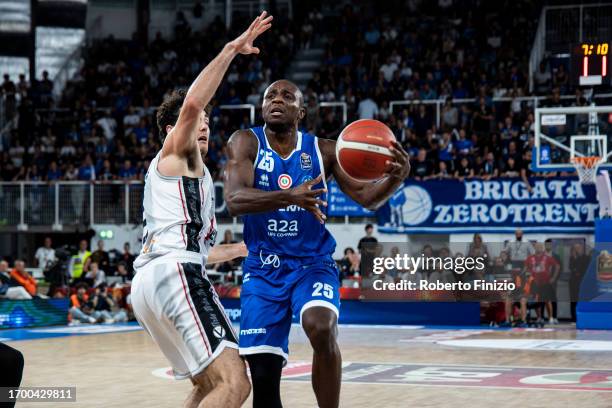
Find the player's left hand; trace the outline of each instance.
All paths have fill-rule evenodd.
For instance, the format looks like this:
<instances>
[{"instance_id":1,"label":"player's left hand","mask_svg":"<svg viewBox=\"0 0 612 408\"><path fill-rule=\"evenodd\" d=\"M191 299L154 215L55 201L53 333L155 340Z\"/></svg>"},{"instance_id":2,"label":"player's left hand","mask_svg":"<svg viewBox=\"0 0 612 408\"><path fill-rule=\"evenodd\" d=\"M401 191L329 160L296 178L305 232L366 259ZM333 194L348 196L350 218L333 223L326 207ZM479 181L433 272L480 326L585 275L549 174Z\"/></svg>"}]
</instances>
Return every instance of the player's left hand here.
<instances>
[{"instance_id":1,"label":"player's left hand","mask_svg":"<svg viewBox=\"0 0 612 408\"><path fill-rule=\"evenodd\" d=\"M246 31L228 44L235 52L245 55L252 54L259 54L259 48L253 46L254 40L260 35L266 31L271 27L272 16L267 16L267 12L263 11L252 23Z\"/></svg>"},{"instance_id":2,"label":"player's left hand","mask_svg":"<svg viewBox=\"0 0 612 408\"><path fill-rule=\"evenodd\" d=\"M408 153L404 150L401 144L396 141L392 141L392 146L388 148L393 156L393 160L389 160L386 162L387 166L387 170L385 173L386 176L396 178L403 180L409 176L410 170L410 164L409 157Z\"/></svg>"},{"instance_id":3,"label":"player's left hand","mask_svg":"<svg viewBox=\"0 0 612 408\"><path fill-rule=\"evenodd\" d=\"M248 256L248 250L246 245L244 241L240 241L242 242L238 243L238 249L239 257L244 257Z\"/></svg>"}]
</instances>

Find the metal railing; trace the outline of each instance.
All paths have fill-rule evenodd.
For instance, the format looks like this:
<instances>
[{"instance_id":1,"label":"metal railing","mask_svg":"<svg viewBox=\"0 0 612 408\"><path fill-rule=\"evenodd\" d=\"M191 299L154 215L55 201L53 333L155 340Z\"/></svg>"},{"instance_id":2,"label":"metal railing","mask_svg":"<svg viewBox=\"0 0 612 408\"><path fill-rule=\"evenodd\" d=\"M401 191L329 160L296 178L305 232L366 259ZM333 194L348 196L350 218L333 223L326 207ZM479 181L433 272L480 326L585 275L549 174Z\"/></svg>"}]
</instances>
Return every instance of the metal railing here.
<instances>
[{"instance_id":1,"label":"metal railing","mask_svg":"<svg viewBox=\"0 0 612 408\"><path fill-rule=\"evenodd\" d=\"M118 224L140 224L142 220L142 202L144 190L144 184L138 181L86 182L81 181L41 182L27 182L0 182L0 227L7 226L17 227L18 230L26 230L31 226L51 226L55 230L62 230L65 225Z\"/></svg>"},{"instance_id":2,"label":"metal railing","mask_svg":"<svg viewBox=\"0 0 612 408\"><path fill-rule=\"evenodd\" d=\"M251 104L238 104L236 105L220 105L219 108L221 110L248 110L249 112L250 123L253 124L255 121L255 105Z\"/></svg>"},{"instance_id":3,"label":"metal railing","mask_svg":"<svg viewBox=\"0 0 612 408\"><path fill-rule=\"evenodd\" d=\"M445 101L444 99L437 99L433 100L402 100L390 101L389 106L390 112L393 113L396 107L410 105L435 105L435 112L436 126L440 128L441 120L441 111ZM526 103L534 108L538 106L540 102L551 98L548 96L528 96L526 97L518 97L514 98L510 97L504 97L492 98L492 102L495 104L500 103L511 103L515 101L521 103L521 104ZM470 104L474 104L477 100L474 98L469 98L465 99L452 99L452 105ZM594 95L593 98L598 99L612 98L612 93L605 94ZM577 97L574 95L564 95L559 98L562 100L571 100Z\"/></svg>"},{"instance_id":4,"label":"metal railing","mask_svg":"<svg viewBox=\"0 0 612 408\"><path fill-rule=\"evenodd\" d=\"M343 102L320 102L319 105L320 108L327 107L333 107L331 108L340 107L342 110L342 122L343 124L347 123L348 119L347 103Z\"/></svg>"}]
</instances>

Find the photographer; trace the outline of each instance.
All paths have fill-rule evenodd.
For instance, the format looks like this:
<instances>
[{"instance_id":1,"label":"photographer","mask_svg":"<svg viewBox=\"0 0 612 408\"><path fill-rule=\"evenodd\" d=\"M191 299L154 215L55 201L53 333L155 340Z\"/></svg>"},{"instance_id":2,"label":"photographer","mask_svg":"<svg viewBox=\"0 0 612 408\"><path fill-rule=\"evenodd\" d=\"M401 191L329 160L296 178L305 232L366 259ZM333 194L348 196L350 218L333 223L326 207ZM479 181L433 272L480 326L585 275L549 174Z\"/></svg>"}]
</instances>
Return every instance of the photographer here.
<instances>
[{"instance_id":1,"label":"photographer","mask_svg":"<svg viewBox=\"0 0 612 408\"><path fill-rule=\"evenodd\" d=\"M123 311L119 310L114 313L112 313L116 305L114 301L107 291L107 287L106 283L102 283L95 288L95 293L91 301L94 311L94 317L103 319L105 324L111 324L117 321L127 321L127 314Z\"/></svg>"},{"instance_id":2,"label":"photographer","mask_svg":"<svg viewBox=\"0 0 612 408\"><path fill-rule=\"evenodd\" d=\"M65 246L54 251L55 255L55 259L52 263L47 265L47 267L43 272L46 280L49 284L49 288L47 296L52 297L63 297L67 295L68 291L68 283L70 280L70 275L68 271L68 266L71 250Z\"/></svg>"},{"instance_id":3,"label":"photographer","mask_svg":"<svg viewBox=\"0 0 612 408\"><path fill-rule=\"evenodd\" d=\"M70 296L71 304L70 313L72 317L72 322L89 323L93 324L98 322L98 319L93 314L94 311L87 292L88 285L82 282L76 286L77 293Z\"/></svg>"}]
</instances>

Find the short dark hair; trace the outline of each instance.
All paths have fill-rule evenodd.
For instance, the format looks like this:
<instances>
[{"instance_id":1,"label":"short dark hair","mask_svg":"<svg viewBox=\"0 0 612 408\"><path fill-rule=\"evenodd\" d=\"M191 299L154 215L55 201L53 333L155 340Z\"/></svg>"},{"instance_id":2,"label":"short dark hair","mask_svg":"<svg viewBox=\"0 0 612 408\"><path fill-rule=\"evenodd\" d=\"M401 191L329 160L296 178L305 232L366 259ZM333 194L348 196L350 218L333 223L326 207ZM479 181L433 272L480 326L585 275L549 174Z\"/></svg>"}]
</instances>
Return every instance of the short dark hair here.
<instances>
[{"instance_id":1,"label":"short dark hair","mask_svg":"<svg viewBox=\"0 0 612 408\"><path fill-rule=\"evenodd\" d=\"M86 290L90 289L88 284L84 282L79 282L75 287L76 290L78 290L82 288Z\"/></svg>"},{"instance_id":2,"label":"short dark hair","mask_svg":"<svg viewBox=\"0 0 612 408\"><path fill-rule=\"evenodd\" d=\"M158 108L157 111L156 117L160 138L163 141L167 135L166 129L167 125L174 126L178 120L179 114L187 93L187 89L183 88L179 88L174 90L163 102ZM211 108L210 104L204 108L208 116L210 114Z\"/></svg>"},{"instance_id":3,"label":"short dark hair","mask_svg":"<svg viewBox=\"0 0 612 408\"><path fill-rule=\"evenodd\" d=\"M370 229L372 228L373 230L373 225L370 223L368 223L367 225L366 223L365 230Z\"/></svg>"}]
</instances>

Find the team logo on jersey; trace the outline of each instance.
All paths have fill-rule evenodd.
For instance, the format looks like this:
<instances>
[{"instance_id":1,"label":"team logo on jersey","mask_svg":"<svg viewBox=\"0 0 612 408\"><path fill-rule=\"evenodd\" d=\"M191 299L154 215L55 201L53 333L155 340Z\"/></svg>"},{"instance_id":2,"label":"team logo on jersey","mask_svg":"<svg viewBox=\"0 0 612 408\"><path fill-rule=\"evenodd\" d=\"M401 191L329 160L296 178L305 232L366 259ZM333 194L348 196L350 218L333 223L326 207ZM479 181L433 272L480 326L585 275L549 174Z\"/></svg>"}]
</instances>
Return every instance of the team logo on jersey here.
<instances>
[{"instance_id":1,"label":"team logo on jersey","mask_svg":"<svg viewBox=\"0 0 612 408\"><path fill-rule=\"evenodd\" d=\"M291 187L292 183L292 177L287 174L281 174L278 178L277 182L278 182L279 187L282 189L287 189Z\"/></svg>"},{"instance_id":2,"label":"team logo on jersey","mask_svg":"<svg viewBox=\"0 0 612 408\"><path fill-rule=\"evenodd\" d=\"M312 160L310 155L304 152L305 153L302 153L300 157L300 161L301 169L304 170L308 170L312 168Z\"/></svg>"},{"instance_id":3,"label":"team logo on jersey","mask_svg":"<svg viewBox=\"0 0 612 408\"><path fill-rule=\"evenodd\" d=\"M260 175L260 179L258 183L260 185L268 187L269 185L269 177L267 173L263 173Z\"/></svg>"},{"instance_id":4,"label":"team logo on jersey","mask_svg":"<svg viewBox=\"0 0 612 408\"><path fill-rule=\"evenodd\" d=\"M298 184L302 184L309 181L313 180L313 179L310 175L306 175L304 176L300 179L300 183Z\"/></svg>"},{"instance_id":5,"label":"team logo on jersey","mask_svg":"<svg viewBox=\"0 0 612 408\"><path fill-rule=\"evenodd\" d=\"M220 326L217 326L213 328L213 332L214 336L220 339L225 337L226 332L225 332L224 328Z\"/></svg>"}]
</instances>

